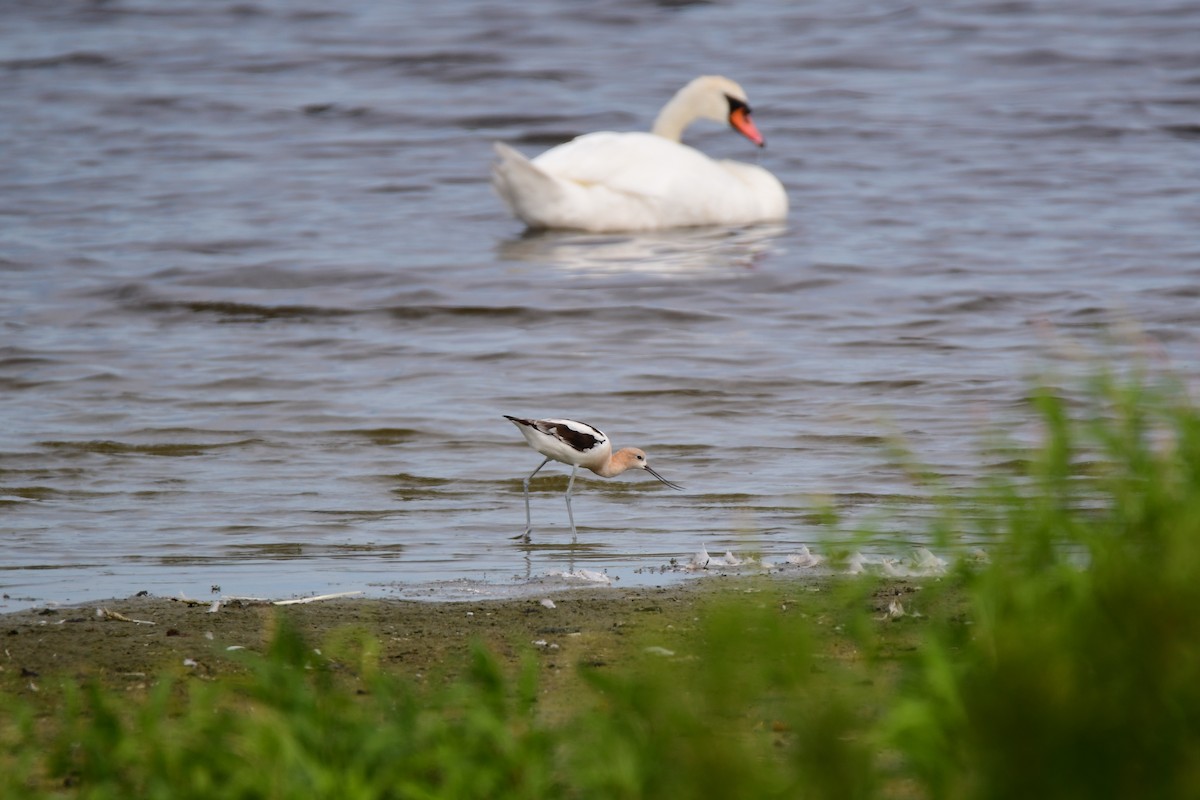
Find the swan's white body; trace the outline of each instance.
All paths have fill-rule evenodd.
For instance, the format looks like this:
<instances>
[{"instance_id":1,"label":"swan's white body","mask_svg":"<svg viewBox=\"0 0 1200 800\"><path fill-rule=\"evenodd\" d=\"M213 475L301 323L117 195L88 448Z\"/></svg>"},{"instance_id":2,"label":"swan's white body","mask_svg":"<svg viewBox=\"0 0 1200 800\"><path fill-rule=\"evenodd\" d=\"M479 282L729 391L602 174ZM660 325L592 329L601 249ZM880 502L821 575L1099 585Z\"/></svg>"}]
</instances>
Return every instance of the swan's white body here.
<instances>
[{"instance_id":1,"label":"swan's white body","mask_svg":"<svg viewBox=\"0 0 1200 800\"><path fill-rule=\"evenodd\" d=\"M663 108L651 133L598 132L578 137L531 160L506 145L495 143L498 161L493 167L493 185L513 213L531 228L576 229L596 232L641 231L700 225L741 225L785 219L789 205L781 183L763 167L726 160L714 160L679 141L684 129L698 118L726 120L759 146L763 140L750 121L745 95L736 82L708 75L690 82Z\"/></svg>"}]
</instances>

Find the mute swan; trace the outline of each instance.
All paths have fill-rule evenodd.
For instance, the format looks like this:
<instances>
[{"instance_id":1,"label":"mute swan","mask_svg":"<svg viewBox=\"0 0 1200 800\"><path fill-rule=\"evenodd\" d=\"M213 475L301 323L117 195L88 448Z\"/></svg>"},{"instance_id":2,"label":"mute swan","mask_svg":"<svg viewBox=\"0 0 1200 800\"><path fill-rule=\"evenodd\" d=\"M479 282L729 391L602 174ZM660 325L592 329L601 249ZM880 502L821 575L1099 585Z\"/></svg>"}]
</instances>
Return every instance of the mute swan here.
<instances>
[{"instance_id":1,"label":"mute swan","mask_svg":"<svg viewBox=\"0 0 1200 800\"><path fill-rule=\"evenodd\" d=\"M511 212L533 229L575 229L596 232L643 231L698 225L740 225L785 219L789 202L779 180L759 166L727 160L714 160L679 141L686 127L699 118L726 122L761 148L765 141L752 121L745 92L734 81L718 76L701 76L683 87L661 110L651 132L595 132L553 148L532 160L499 141L494 146L499 159L492 167L492 184Z\"/></svg>"}]
</instances>

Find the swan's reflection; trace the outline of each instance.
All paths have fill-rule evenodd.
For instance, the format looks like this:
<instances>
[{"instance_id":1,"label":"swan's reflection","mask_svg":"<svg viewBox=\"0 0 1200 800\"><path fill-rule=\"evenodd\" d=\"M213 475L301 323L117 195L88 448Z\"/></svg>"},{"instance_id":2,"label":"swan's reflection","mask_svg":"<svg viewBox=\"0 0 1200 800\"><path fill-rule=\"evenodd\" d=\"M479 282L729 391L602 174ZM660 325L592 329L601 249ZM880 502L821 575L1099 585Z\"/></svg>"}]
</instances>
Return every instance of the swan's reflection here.
<instances>
[{"instance_id":1,"label":"swan's reflection","mask_svg":"<svg viewBox=\"0 0 1200 800\"><path fill-rule=\"evenodd\" d=\"M785 224L766 224L749 227L729 228L691 228L632 234L604 234L558 231L527 231L517 238L501 241L496 249L500 260L555 265L568 269L604 272L694 273L700 271L724 272L755 268L771 257L784 252L778 241L786 230Z\"/></svg>"}]
</instances>

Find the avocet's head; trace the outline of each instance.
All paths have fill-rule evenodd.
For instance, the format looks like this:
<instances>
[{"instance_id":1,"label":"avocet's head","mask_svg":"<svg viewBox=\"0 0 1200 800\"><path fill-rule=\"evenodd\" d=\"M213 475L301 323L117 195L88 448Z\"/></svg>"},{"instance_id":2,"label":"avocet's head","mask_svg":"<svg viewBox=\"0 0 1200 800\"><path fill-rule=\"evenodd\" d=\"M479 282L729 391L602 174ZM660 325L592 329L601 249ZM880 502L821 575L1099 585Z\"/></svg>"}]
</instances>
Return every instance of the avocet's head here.
<instances>
[{"instance_id":1,"label":"avocet's head","mask_svg":"<svg viewBox=\"0 0 1200 800\"><path fill-rule=\"evenodd\" d=\"M682 490L681 486L666 479L649 466L645 452L637 448L624 448L615 455L614 460L621 466L622 471L635 468L644 470L668 487L677 490Z\"/></svg>"}]
</instances>

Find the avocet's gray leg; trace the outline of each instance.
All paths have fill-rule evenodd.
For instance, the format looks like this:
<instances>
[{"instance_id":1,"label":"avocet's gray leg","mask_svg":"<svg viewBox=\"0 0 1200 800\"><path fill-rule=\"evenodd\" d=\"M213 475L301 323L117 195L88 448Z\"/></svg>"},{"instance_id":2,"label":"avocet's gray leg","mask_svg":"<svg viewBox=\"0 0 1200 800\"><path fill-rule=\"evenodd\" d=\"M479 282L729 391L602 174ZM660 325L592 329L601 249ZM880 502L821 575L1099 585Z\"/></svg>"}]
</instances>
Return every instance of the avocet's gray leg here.
<instances>
[{"instance_id":1,"label":"avocet's gray leg","mask_svg":"<svg viewBox=\"0 0 1200 800\"><path fill-rule=\"evenodd\" d=\"M530 481L551 459L547 457L532 473L523 480L524 494L526 510L526 528L524 534L515 538L519 538L528 543L531 538L531 519L529 489Z\"/></svg>"},{"instance_id":2,"label":"avocet's gray leg","mask_svg":"<svg viewBox=\"0 0 1200 800\"><path fill-rule=\"evenodd\" d=\"M566 505L572 530L573 542L576 540L577 536L571 505L571 495L578 466L573 467L565 497Z\"/></svg>"}]
</instances>

